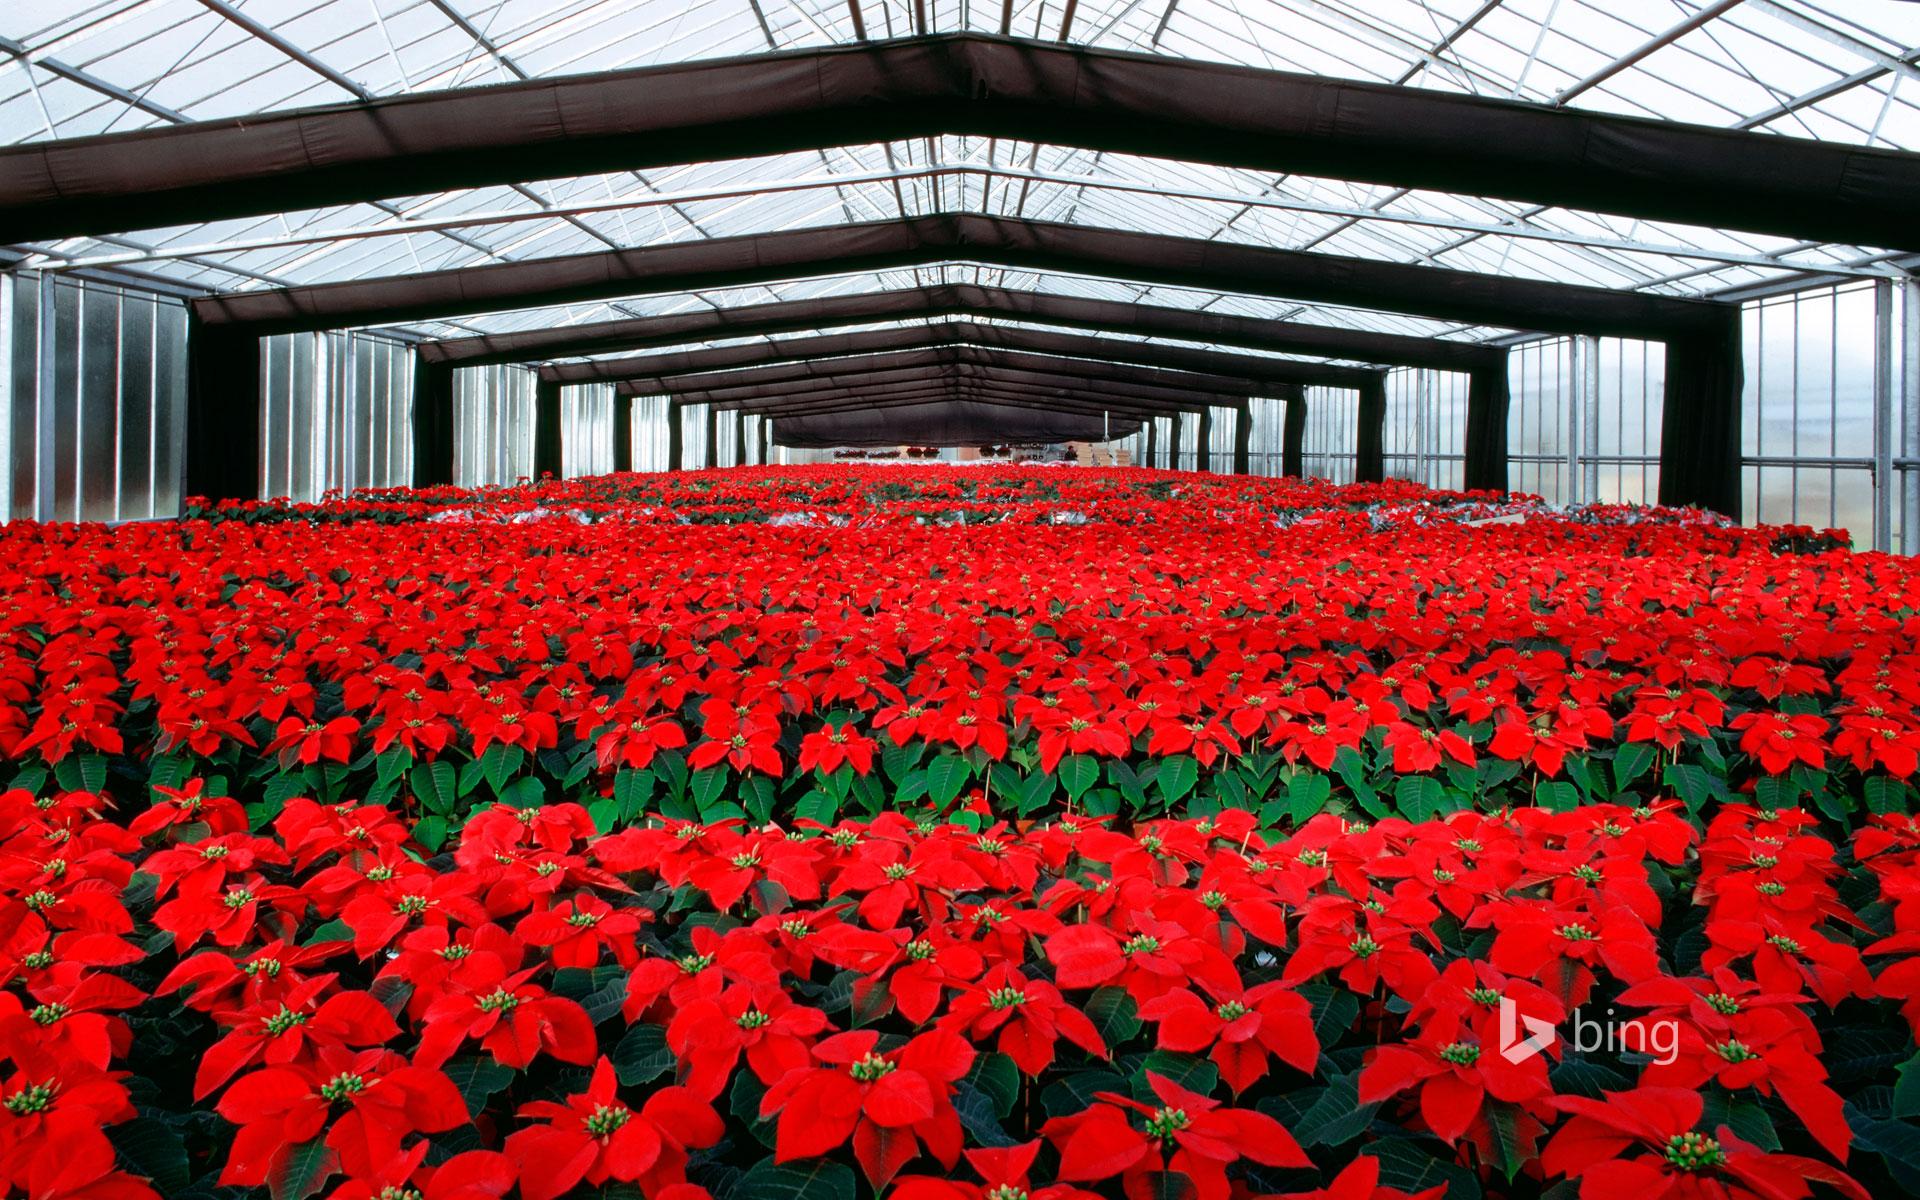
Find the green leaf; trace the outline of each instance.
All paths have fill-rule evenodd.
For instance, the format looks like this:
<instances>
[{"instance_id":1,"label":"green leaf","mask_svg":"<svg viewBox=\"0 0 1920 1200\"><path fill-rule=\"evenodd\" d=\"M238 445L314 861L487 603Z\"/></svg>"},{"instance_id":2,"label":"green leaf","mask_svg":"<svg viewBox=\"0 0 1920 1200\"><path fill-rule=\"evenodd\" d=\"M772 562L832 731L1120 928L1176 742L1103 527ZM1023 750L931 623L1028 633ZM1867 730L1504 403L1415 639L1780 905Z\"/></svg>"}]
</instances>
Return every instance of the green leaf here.
<instances>
[{"instance_id":1,"label":"green leaf","mask_svg":"<svg viewBox=\"0 0 1920 1200\"><path fill-rule=\"evenodd\" d=\"M649 1082L673 1071L676 1064L675 1056L666 1044L664 1029L657 1025L638 1023L630 1027L615 1048L611 1057L617 1078L623 1086L632 1086Z\"/></svg>"},{"instance_id":2,"label":"green leaf","mask_svg":"<svg viewBox=\"0 0 1920 1200\"><path fill-rule=\"evenodd\" d=\"M1656 747L1644 743L1630 742L1621 745L1615 752L1612 766L1616 791L1624 791L1651 766L1656 757Z\"/></svg>"},{"instance_id":3,"label":"green leaf","mask_svg":"<svg viewBox=\"0 0 1920 1200\"><path fill-rule=\"evenodd\" d=\"M1488 1122L1492 1149L1492 1161L1510 1184L1530 1157L1521 1136L1517 1118L1517 1111L1513 1105L1495 1100L1489 1097L1483 1107L1483 1113Z\"/></svg>"},{"instance_id":4,"label":"green leaf","mask_svg":"<svg viewBox=\"0 0 1920 1200\"><path fill-rule=\"evenodd\" d=\"M321 1137L296 1146L268 1173L268 1183L272 1200L302 1200L319 1192L325 1181L334 1171L338 1164L337 1156Z\"/></svg>"},{"instance_id":5,"label":"green leaf","mask_svg":"<svg viewBox=\"0 0 1920 1200\"><path fill-rule=\"evenodd\" d=\"M696 809L704 820L708 819L707 814L727 788L728 770L723 766L714 766L699 770L692 775L690 782L691 795Z\"/></svg>"},{"instance_id":6,"label":"green leaf","mask_svg":"<svg viewBox=\"0 0 1920 1200\"><path fill-rule=\"evenodd\" d=\"M471 1056L452 1059L443 1067L443 1071L453 1083L464 1099L471 1116L477 1117L487 1106L493 1096L511 1086L516 1071L497 1062L489 1056Z\"/></svg>"},{"instance_id":7,"label":"green leaf","mask_svg":"<svg viewBox=\"0 0 1920 1200\"><path fill-rule=\"evenodd\" d=\"M1041 1107L1051 1117L1065 1116L1083 1111L1093 1103L1097 1092L1125 1093L1128 1089L1127 1080L1120 1075L1105 1069L1075 1072L1047 1085L1041 1092Z\"/></svg>"},{"instance_id":8,"label":"green leaf","mask_svg":"<svg viewBox=\"0 0 1920 1200\"><path fill-rule=\"evenodd\" d=\"M409 789L430 812L447 815L456 811L458 800L456 771L447 761L436 761L415 767L409 775Z\"/></svg>"},{"instance_id":9,"label":"green leaf","mask_svg":"<svg viewBox=\"0 0 1920 1200\"><path fill-rule=\"evenodd\" d=\"M1056 774L1070 802L1076 801L1093 786L1099 776L1099 764L1092 756L1074 754L1063 757L1058 764Z\"/></svg>"},{"instance_id":10,"label":"green leaf","mask_svg":"<svg viewBox=\"0 0 1920 1200\"><path fill-rule=\"evenodd\" d=\"M1003 1119L1011 1115L1020 1095L1020 1072L1010 1057L999 1052L977 1053L973 1066L964 1079L989 1099L997 1115Z\"/></svg>"},{"instance_id":11,"label":"green leaf","mask_svg":"<svg viewBox=\"0 0 1920 1200\"><path fill-rule=\"evenodd\" d=\"M940 754L928 766L926 774L929 799L936 808L943 808L952 802L963 790L971 775L971 768L963 757L951 754Z\"/></svg>"},{"instance_id":12,"label":"green leaf","mask_svg":"<svg viewBox=\"0 0 1920 1200\"><path fill-rule=\"evenodd\" d=\"M1192 791L1199 779L1199 769L1196 760L1187 755L1172 755L1161 760L1160 768L1155 781L1160 792L1169 804L1175 804Z\"/></svg>"},{"instance_id":13,"label":"green leaf","mask_svg":"<svg viewBox=\"0 0 1920 1200\"><path fill-rule=\"evenodd\" d=\"M488 748L480 758L480 768L489 786L497 796L502 792L513 775L524 765L526 754L520 746L497 743Z\"/></svg>"},{"instance_id":14,"label":"green leaf","mask_svg":"<svg viewBox=\"0 0 1920 1200\"><path fill-rule=\"evenodd\" d=\"M1711 778L1703 767L1690 763L1679 763L1668 766L1663 775L1663 782L1677 793L1691 813L1696 816L1713 794Z\"/></svg>"},{"instance_id":15,"label":"green leaf","mask_svg":"<svg viewBox=\"0 0 1920 1200\"><path fill-rule=\"evenodd\" d=\"M1726 1124L1742 1139L1770 1152L1780 1152L1782 1145L1772 1120L1764 1106L1758 1101L1712 1089L1703 1095L1703 1107L1700 1128L1715 1129Z\"/></svg>"},{"instance_id":16,"label":"green leaf","mask_svg":"<svg viewBox=\"0 0 1920 1200\"><path fill-rule=\"evenodd\" d=\"M1754 793L1755 801L1760 807L1777 810L1797 807L1800 791L1788 778L1777 776L1764 776L1755 781Z\"/></svg>"},{"instance_id":17,"label":"green leaf","mask_svg":"<svg viewBox=\"0 0 1920 1200\"><path fill-rule=\"evenodd\" d=\"M500 803L522 810L537 809L545 804L546 785L539 776L529 775L513 780L498 796Z\"/></svg>"},{"instance_id":18,"label":"green leaf","mask_svg":"<svg viewBox=\"0 0 1920 1200\"><path fill-rule=\"evenodd\" d=\"M830 826L835 822L839 801L824 791L816 789L802 796L795 804L795 816L797 820L815 821L824 826Z\"/></svg>"},{"instance_id":19,"label":"green leaf","mask_svg":"<svg viewBox=\"0 0 1920 1200\"><path fill-rule=\"evenodd\" d=\"M890 739L883 742L881 757L882 767L888 778L898 785L919 763L927 749L927 743L916 741L910 742L904 746L894 744Z\"/></svg>"},{"instance_id":20,"label":"green leaf","mask_svg":"<svg viewBox=\"0 0 1920 1200\"><path fill-rule=\"evenodd\" d=\"M1108 986L1096 989L1085 1003L1084 1011L1102 1037L1111 1052L1131 1039L1139 1032L1141 1024L1136 1005L1129 993L1122 987Z\"/></svg>"},{"instance_id":21,"label":"green leaf","mask_svg":"<svg viewBox=\"0 0 1920 1200\"><path fill-rule=\"evenodd\" d=\"M179 1130L152 1117L138 1117L105 1129L124 1167L134 1174L146 1177L164 1195L175 1195L186 1191L190 1181L190 1167L184 1141Z\"/></svg>"},{"instance_id":22,"label":"green leaf","mask_svg":"<svg viewBox=\"0 0 1920 1200\"><path fill-rule=\"evenodd\" d=\"M1287 782L1288 800L1287 814L1295 825L1302 825L1323 810L1331 797L1331 780L1325 775L1317 772L1305 771L1293 775Z\"/></svg>"},{"instance_id":23,"label":"green leaf","mask_svg":"<svg viewBox=\"0 0 1920 1200\"><path fill-rule=\"evenodd\" d=\"M856 1189L855 1177L851 1169L843 1164L824 1159L807 1160L796 1165L780 1166L769 1157L748 1169L735 1184L734 1195L755 1200L854 1200Z\"/></svg>"},{"instance_id":24,"label":"green leaf","mask_svg":"<svg viewBox=\"0 0 1920 1200\"><path fill-rule=\"evenodd\" d=\"M769 776L756 774L745 779L740 788L740 799L750 818L758 825L764 825L771 821L778 790L777 782Z\"/></svg>"},{"instance_id":25,"label":"green leaf","mask_svg":"<svg viewBox=\"0 0 1920 1200\"><path fill-rule=\"evenodd\" d=\"M1359 999L1342 987L1338 988L1324 983L1306 983L1296 989L1301 996L1309 1001L1316 1037L1323 1048L1333 1046L1353 1025L1360 1013Z\"/></svg>"},{"instance_id":26,"label":"green leaf","mask_svg":"<svg viewBox=\"0 0 1920 1200\"><path fill-rule=\"evenodd\" d=\"M1875 814L1904 814L1908 808L1909 786L1903 781L1883 776L1876 776L1864 780L1863 791L1868 812Z\"/></svg>"},{"instance_id":27,"label":"green leaf","mask_svg":"<svg viewBox=\"0 0 1920 1200\"><path fill-rule=\"evenodd\" d=\"M1385 1138L1370 1145L1367 1150L1380 1161L1379 1184L1409 1193L1417 1193L1436 1186L1446 1186L1445 1200L1479 1200L1483 1192L1473 1172L1437 1157L1414 1141L1401 1138Z\"/></svg>"},{"instance_id":28,"label":"green leaf","mask_svg":"<svg viewBox=\"0 0 1920 1200\"><path fill-rule=\"evenodd\" d=\"M1378 1103L1363 1105L1359 1103L1357 1088L1358 1072L1333 1077L1325 1088L1315 1090L1318 1096L1292 1126L1292 1132L1303 1147L1341 1145L1365 1132L1379 1107ZM1266 1112L1272 1102L1268 1100L1255 1106Z\"/></svg>"},{"instance_id":29,"label":"green leaf","mask_svg":"<svg viewBox=\"0 0 1920 1200\"><path fill-rule=\"evenodd\" d=\"M1114 759L1107 762L1106 771L1108 780L1133 807L1144 807L1148 802L1144 783L1137 772L1123 760Z\"/></svg>"},{"instance_id":30,"label":"green leaf","mask_svg":"<svg viewBox=\"0 0 1920 1200\"><path fill-rule=\"evenodd\" d=\"M103 755L89 752L63 758L54 768L56 782L65 790L99 793L105 785L107 776L107 761Z\"/></svg>"},{"instance_id":31,"label":"green leaf","mask_svg":"<svg viewBox=\"0 0 1920 1200\"><path fill-rule=\"evenodd\" d=\"M1001 1117L996 1114L994 1101L977 1088L962 1079L957 1085L952 1101L955 1112L962 1126L975 1145L991 1148L1003 1148L1017 1144L1000 1123Z\"/></svg>"},{"instance_id":32,"label":"green leaf","mask_svg":"<svg viewBox=\"0 0 1920 1200\"><path fill-rule=\"evenodd\" d=\"M1894 1116L1904 1118L1920 1115L1920 1053L1898 1067L1898 1079L1892 1092L1892 1111Z\"/></svg>"},{"instance_id":33,"label":"green leaf","mask_svg":"<svg viewBox=\"0 0 1920 1200\"><path fill-rule=\"evenodd\" d=\"M1210 1060L1191 1054L1157 1050L1146 1055L1132 1081L1131 1089L1136 1098L1146 1101L1155 1100L1147 1075L1151 1073L1162 1076L1187 1089L1203 1096L1211 1094L1219 1082L1218 1068Z\"/></svg>"},{"instance_id":34,"label":"green leaf","mask_svg":"<svg viewBox=\"0 0 1920 1200\"><path fill-rule=\"evenodd\" d=\"M437 854L446 842L451 832L448 820L444 816L428 815L416 821L412 833L413 840L431 854Z\"/></svg>"},{"instance_id":35,"label":"green leaf","mask_svg":"<svg viewBox=\"0 0 1920 1200\"><path fill-rule=\"evenodd\" d=\"M633 822L646 812L657 783L657 777L651 769L622 769L615 774L614 781L613 798L617 802L621 823Z\"/></svg>"},{"instance_id":36,"label":"green leaf","mask_svg":"<svg viewBox=\"0 0 1920 1200\"><path fill-rule=\"evenodd\" d=\"M1564 781L1545 781L1538 785L1535 792L1535 800L1538 805L1550 812L1559 813L1571 812L1580 806L1580 796L1574 785Z\"/></svg>"},{"instance_id":37,"label":"green leaf","mask_svg":"<svg viewBox=\"0 0 1920 1200\"><path fill-rule=\"evenodd\" d=\"M1409 820L1417 823L1429 820L1440 811L1443 793L1442 785L1436 779L1421 775L1410 775L1399 778L1394 787L1395 804L1399 814Z\"/></svg>"}]
</instances>

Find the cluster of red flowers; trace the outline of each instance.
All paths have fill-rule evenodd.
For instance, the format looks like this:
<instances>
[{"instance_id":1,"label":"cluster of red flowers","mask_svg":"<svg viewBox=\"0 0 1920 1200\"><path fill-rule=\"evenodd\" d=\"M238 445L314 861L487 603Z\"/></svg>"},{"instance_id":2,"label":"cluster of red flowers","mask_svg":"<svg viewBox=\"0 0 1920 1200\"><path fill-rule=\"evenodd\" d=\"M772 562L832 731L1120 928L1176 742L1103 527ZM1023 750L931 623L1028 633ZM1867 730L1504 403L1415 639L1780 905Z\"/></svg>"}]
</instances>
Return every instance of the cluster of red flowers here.
<instances>
[{"instance_id":1,"label":"cluster of red flowers","mask_svg":"<svg viewBox=\"0 0 1920 1200\"><path fill-rule=\"evenodd\" d=\"M956 1200L1211 1200L1667 1194L1731 1200L1920 1189L1920 829L1907 814L1920 748L1920 569L1800 530L1734 528L1696 515L1611 509L1553 514L1526 500L1144 471L838 467L643 476L225 508L178 523L0 529L0 954L0 1195L109 1200L261 1188L275 1200L557 1200L560 1196Z\"/></svg>"},{"instance_id":2,"label":"cluster of red flowers","mask_svg":"<svg viewBox=\"0 0 1920 1200\"><path fill-rule=\"evenodd\" d=\"M296 799L258 830L238 802L187 785L119 824L94 794L6 792L0 1010L0 1184L41 1200L145 1197L207 1182L344 1198L543 1199L616 1182L663 1200L817 1183L819 1197L852 1195L855 1177L926 1200L1103 1191L1221 1200L1264 1193L1389 1197L1443 1183L1509 1194L1572 1178L1590 1200L1635 1193L1797 1198L1814 1182L1865 1198L1844 1164L1862 1159L1836 1083L1888 1111L1863 1125L1881 1139L1906 1106L1852 1062L1840 1081L1827 1060L1865 1021L1904 1060L1920 998L1920 824L1878 817L1843 858L1799 813L1726 805L1701 836L1671 802L1354 825L1325 814L1270 842L1243 811L1114 831L1101 819L1067 815L1024 831L980 816L765 828L669 822L600 835L578 804L483 808L444 855L426 858L390 809ZM1675 1030L1659 1057L1630 1037L1598 1053L1568 1037L1516 1058L1502 1009L1554 1025L1601 1005Z\"/></svg>"},{"instance_id":3,"label":"cluster of red flowers","mask_svg":"<svg viewBox=\"0 0 1920 1200\"><path fill-rule=\"evenodd\" d=\"M1204 480L1144 472L947 471L929 500L908 477L940 471L866 473L759 471L731 481L630 476L519 492L524 497L680 487L685 503L608 502L599 514L500 521L506 503L466 522L189 522L116 528L13 525L0 534L0 756L54 766L94 757L167 781L215 773L281 794L391 798L437 790L402 773L435 760L464 767L455 790L611 796L616 772L652 772L631 784L670 815L832 818L851 802L879 811L881 772L904 800L946 802L975 779L1027 815L1064 793L1093 811L1168 812L1187 799L1240 806L1271 801L1276 776L1334 774L1265 816L1303 820L1319 807L1421 817L1463 806L1611 799L1637 775L1701 807L1766 783L1763 802L1899 811L1920 756L1918 571L1905 558L1781 552L1782 531L1536 513L1518 524L1479 526L1463 518L1487 507L1397 484L1348 489L1284 480ZM676 522L718 493L754 497L754 518L690 527ZM966 520L977 508L1025 516L977 528L947 527L926 512ZM889 486L912 493L890 518L867 522ZM780 525L800 507L851 524ZM433 809L455 827L466 804Z\"/></svg>"}]
</instances>

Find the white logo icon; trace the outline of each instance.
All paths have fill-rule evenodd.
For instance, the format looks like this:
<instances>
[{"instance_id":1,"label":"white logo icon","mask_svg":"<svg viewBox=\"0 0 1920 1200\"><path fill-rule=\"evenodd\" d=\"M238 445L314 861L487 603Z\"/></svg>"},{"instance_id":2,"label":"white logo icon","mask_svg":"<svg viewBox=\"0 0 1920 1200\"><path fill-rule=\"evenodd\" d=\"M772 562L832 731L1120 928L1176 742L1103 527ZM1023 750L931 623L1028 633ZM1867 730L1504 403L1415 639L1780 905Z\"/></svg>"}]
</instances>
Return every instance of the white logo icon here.
<instances>
[{"instance_id":1,"label":"white logo icon","mask_svg":"<svg viewBox=\"0 0 1920 1200\"><path fill-rule=\"evenodd\" d=\"M1503 996L1499 1003L1499 1038L1501 1054L1512 1064L1523 1063L1553 1045L1556 1038L1555 1028L1549 1021L1520 1014L1514 1001ZM1519 1035L1519 1027L1523 1022L1529 1034L1523 1041Z\"/></svg>"}]
</instances>

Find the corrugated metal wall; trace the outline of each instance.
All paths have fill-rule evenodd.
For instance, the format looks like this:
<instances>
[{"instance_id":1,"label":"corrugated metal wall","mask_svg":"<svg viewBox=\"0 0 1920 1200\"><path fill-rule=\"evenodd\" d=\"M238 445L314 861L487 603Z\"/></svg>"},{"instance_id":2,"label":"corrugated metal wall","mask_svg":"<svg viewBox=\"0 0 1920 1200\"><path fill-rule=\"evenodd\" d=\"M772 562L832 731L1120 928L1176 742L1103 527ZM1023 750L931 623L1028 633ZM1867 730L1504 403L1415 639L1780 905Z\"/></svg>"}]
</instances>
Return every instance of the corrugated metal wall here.
<instances>
[{"instance_id":1,"label":"corrugated metal wall","mask_svg":"<svg viewBox=\"0 0 1920 1200\"><path fill-rule=\"evenodd\" d=\"M179 512L184 464L186 371L184 301L147 292L30 272L0 277L0 460L7 472L0 510L7 518L105 521L174 516Z\"/></svg>"},{"instance_id":2,"label":"corrugated metal wall","mask_svg":"<svg viewBox=\"0 0 1920 1200\"><path fill-rule=\"evenodd\" d=\"M561 388L562 450L562 475L566 478L604 474L613 470L614 386L607 383L592 383Z\"/></svg>"},{"instance_id":3,"label":"corrugated metal wall","mask_svg":"<svg viewBox=\"0 0 1920 1200\"><path fill-rule=\"evenodd\" d=\"M261 339L261 496L312 502L329 492L409 485L412 471L411 421L413 353L404 343L363 333L333 332L282 335Z\"/></svg>"},{"instance_id":4,"label":"corrugated metal wall","mask_svg":"<svg viewBox=\"0 0 1920 1200\"><path fill-rule=\"evenodd\" d=\"M532 370L510 365L491 365L454 371L454 482L461 487L511 483L532 476L535 374Z\"/></svg>"}]
</instances>

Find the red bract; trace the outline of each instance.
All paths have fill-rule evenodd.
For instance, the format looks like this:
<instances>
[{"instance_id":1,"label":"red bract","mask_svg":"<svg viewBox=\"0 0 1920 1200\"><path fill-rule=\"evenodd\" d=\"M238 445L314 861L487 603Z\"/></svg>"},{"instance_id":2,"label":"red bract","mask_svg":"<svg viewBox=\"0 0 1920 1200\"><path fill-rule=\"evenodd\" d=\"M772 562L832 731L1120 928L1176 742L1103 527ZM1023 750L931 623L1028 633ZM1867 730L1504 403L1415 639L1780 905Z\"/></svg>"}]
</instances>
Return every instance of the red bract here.
<instances>
[{"instance_id":1,"label":"red bract","mask_svg":"<svg viewBox=\"0 0 1920 1200\"><path fill-rule=\"evenodd\" d=\"M1155 1196L1155 1177L1173 1173L1187 1177L1201 1200L1224 1200L1231 1190L1226 1169L1242 1159L1274 1167L1306 1167L1311 1163L1286 1129L1272 1118L1254 1111L1219 1107L1219 1103L1190 1091L1151 1071L1147 1076L1159 1107L1107 1092L1096 1095L1096 1103L1081 1113L1048 1121L1042 1132L1060 1151L1059 1177L1066 1182L1094 1182L1120 1176L1129 1196Z\"/></svg>"},{"instance_id":2,"label":"red bract","mask_svg":"<svg viewBox=\"0 0 1920 1200\"><path fill-rule=\"evenodd\" d=\"M923 1149L951 1170L961 1151L961 1127L951 1101L953 1086L970 1068L975 1051L951 1032L935 1031L913 1038L897 1051L877 1053L878 1034L857 1030L823 1040L813 1048L813 1059L820 1065L791 1071L767 1091L760 1110L762 1118L779 1116L775 1159L781 1163L824 1154L850 1141L868 1181L882 1189Z\"/></svg>"},{"instance_id":3,"label":"red bract","mask_svg":"<svg viewBox=\"0 0 1920 1200\"><path fill-rule=\"evenodd\" d=\"M1431 492L1403 481L1358 485L1150 471L836 468L635 475L207 509L184 523L0 527L0 1191L93 1199L262 1186L290 1200L530 1200L598 1189L676 1200L846 1182L919 1200L1247 1200L1276 1188L1331 1200L1400 1200L1401 1188L1472 1174L1486 1193L1793 1198L1811 1187L1893 1194L1902 1186L1920 985L1920 826L1909 814L1920 736L1920 565L1847 552L1812 531L1731 528L1706 515ZM1515 1015L1559 1033L1540 1054L1502 1053ZM1710 1110L1786 1156L1698 1127ZM1639 1090L1586 1103L1597 1082ZM1311 1165L1273 1116L1299 1125Z\"/></svg>"},{"instance_id":4,"label":"red bract","mask_svg":"<svg viewBox=\"0 0 1920 1200\"><path fill-rule=\"evenodd\" d=\"M1109 1050L1095 1027L1085 1014L1065 1001L1057 988L1043 981L1031 979L1011 964L1002 964L989 971L981 980L962 989L951 1003L939 1026L960 1034L977 1044L992 1040L997 1049L1008 1056L1021 1071L1036 1077L1053 1063L1057 1039L1064 1038L1093 1056L1106 1057Z\"/></svg>"},{"instance_id":5,"label":"red bract","mask_svg":"<svg viewBox=\"0 0 1920 1200\"><path fill-rule=\"evenodd\" d=\"M223 1185L260 1186L285 1168L290 1157L308 1143L323 1138L344 1171L353 1176L371 1175L398 1156L412 1134L441 1132L469 1122L466 1104L449 1079L439 1071L412 1066L392 1051L322 1050L313 1062L296 1067L269 1067L240 1076L223 1093L216 1111L240 1128L220 1178Z\"/></svg>"},{"instance_id":6,"label":"red bract","mask_svg":"<svg viewBox=\"0 0 1920 1200\"><path fill-rule=\"evenodd\" d=\"M1739 1139L1724 1125L1712 1136L1697 1129L1704 1106L1698 1093L1682 1089L1642 1088L1628 1093L1609 1093L1602 1102L1580 1097L1558 1097L1556 1107L1573 1115L1545 1147L1540 1162L1546 1173L1578 1178L1582 1200L1609 1200L1616 1197L1748 1200L1795 1200L1812 1195L1809 1180L1824 1183L1857 1200L1869 1200L1868 1193L1847 1175L1816 1161L1791 1155L1766 1153Z\"/></svg>"},{"instance_id":7,"label":"red bract","mask_svg":"<svg viewBox=\"0 0 1920 1200\"><path fill-rule=\"evenodd\" d=\"M520 1129L506 1140L506 1154L518 1171L522 1200L553 1200L583 1183L596 1186L612 1181L636 1184L650 1200L685 1184L686 1151L711 1146L721 1138L724 1126L712 1108L681 1087L665 1087L651 1093L637 1111L618 1098L612 1064L601 1057L586 1091L569 1097L565 1103L538 1102L522 1107L520 1117L545 1122Z\"/></svg>"},{"instance_id":8,"label":"red bract","mask_svg":"<svg viewBox=\"0 0 1920 1200\"><path fill-rule=\"evenodd\" d=\"M1139 1016L1158 1024L1158 1044L1162 1049L1194 1053L1205 1052L1220 1069L1221 1077L1235 1093L1243 1092L1268 1074L1270 1055L1307 1074L1314 1073L1320 1049L1308 1001L1278 981L1218 994L1212 1004L1184 988L1160 994L1140 1007Z\"/></svg>"}]
</instances>

